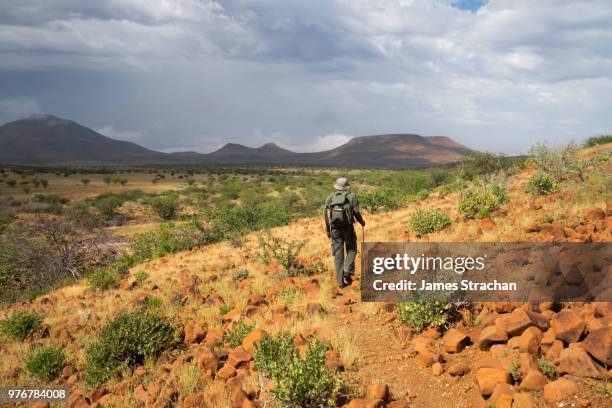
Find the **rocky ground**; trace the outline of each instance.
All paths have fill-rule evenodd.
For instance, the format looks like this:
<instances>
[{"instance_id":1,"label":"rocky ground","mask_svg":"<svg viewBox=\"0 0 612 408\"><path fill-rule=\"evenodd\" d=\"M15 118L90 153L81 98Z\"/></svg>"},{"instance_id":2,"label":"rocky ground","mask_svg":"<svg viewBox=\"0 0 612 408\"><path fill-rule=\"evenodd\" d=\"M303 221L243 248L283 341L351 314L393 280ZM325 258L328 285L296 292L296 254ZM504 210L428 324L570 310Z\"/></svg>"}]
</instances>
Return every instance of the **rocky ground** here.
<instances>
[{"instance_id":1,"label":"rocky ground","mask_svg":"<svg viewBox=\"0 0 612 408\"><path fill-rule=\"evenodd\" d=\"M274 234L305 241L302 257L305 266L325 267L313 276L275 279L278 266L260 263L256 232L240 243L221 243L151 261L133 268L116 289L91 292L84 283L66 287L34 300L1 309L0 319L16 310L31 310L43 315L45 328L28 341L0 343L0 384L23 385L33 381L23 370L25 357L38 346L57 345L70 357L59 378L52 385L70 388L69 407L273 407L269 381L254 369L254 347L266 334L293 333L296 337L296 346L303 347L310 338L320 338L332 347L326 354L326 366L341 373L344 385L337 399L338 406L359 407L515 407L608 407L612 405L610 378L612 362L612 303L535 304L483 303L464 310L444 329L430 328L417 335L400 323L393 304L360 303L358 281L341 291L335 288L327 242L320 219L305 219L275 230ZM509 192L510 203L485 220L461 220L455 210L457 196L435 197L394 212L367 217L367 240L374 241L428 240L433 241L523 241L612 242L612 199L578 200L580 188L536 200L522 193L529 171L512 177ZM148 362L95 390L84 387L84 350L107 321L121 312L149 306L153 298L159 302L158 311L182 327L184 346L165 352L157 361ZM406 231L407 220L416 207L446 208L456 219L451 231L420 238ZM240 346L231 347L226 336L242 320L255 324ZM147 273L146 281L135 279L140 270ZM552 214L552 223L543 217ZM235 274L243 268L248 274Z\"/></svg>"}]
</instances>

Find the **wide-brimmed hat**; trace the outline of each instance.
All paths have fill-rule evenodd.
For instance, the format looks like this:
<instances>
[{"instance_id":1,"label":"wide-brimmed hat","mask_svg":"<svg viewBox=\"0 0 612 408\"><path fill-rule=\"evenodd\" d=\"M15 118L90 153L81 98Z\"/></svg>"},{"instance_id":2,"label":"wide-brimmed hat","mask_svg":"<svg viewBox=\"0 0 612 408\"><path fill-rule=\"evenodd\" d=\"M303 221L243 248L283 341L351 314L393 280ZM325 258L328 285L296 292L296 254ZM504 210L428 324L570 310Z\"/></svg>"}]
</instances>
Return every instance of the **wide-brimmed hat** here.
<instances>
[{"instance_id":1,"label":"wide-brimmed hat","mask_svg":"<svg viewBox=\"0 0 612 408\"><path fill-rule=\"evenodd\" d=\"M344 191L349 189L350 185L347 178L343 177L339 178L335 181L334 187L337 191L338 190Z\"/></svg>"}]
</instances>

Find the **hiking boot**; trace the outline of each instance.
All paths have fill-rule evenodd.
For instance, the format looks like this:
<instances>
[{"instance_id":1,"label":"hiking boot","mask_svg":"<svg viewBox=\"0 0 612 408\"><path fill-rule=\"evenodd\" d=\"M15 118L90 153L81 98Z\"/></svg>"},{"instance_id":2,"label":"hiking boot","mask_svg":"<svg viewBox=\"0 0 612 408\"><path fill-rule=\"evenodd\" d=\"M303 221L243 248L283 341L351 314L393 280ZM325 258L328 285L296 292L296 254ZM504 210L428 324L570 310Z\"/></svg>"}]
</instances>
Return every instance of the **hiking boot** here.
<instances>
[{"instance_id":1,"label":"hiking boot","mask_svg":"<svg viewBox=\"0 0 612 408\"><path fill-rule=\"evenodd\" d=\"M352 277L349 273L349 275L344 275L344 282L346 285L347 286L352 284L353 280L352 281Z\"/></svg>"},{"instance_id":2,"label":"hiking boot","mask_svg":"<svg viewBox=\"0 0 612 408\"><path fill-rule=\"evenodd\" d=\"M344 289L347 285L344 283L341 284L337 286L339 290L340 289Z\"/></svg>"}]
</instances>

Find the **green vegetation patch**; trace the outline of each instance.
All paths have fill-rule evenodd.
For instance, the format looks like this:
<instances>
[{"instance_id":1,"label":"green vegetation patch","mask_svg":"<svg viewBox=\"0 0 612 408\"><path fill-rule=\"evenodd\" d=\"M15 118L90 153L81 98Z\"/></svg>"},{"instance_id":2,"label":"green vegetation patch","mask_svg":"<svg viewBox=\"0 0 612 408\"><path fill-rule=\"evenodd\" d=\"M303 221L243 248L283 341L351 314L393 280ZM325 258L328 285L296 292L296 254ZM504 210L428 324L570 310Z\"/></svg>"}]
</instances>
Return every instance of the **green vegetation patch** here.
<instances>
[{"instance_id":1,"label":"green vegetation patch","mask_svg":"<svg viewBox=\"0 0 612 408\"><path fill-rule=\"evenodd\" d=\"M48 347L35 351L27 361L26 368L32 375L42 381L50 381L56 379L60 374L66 361L64 353L55 347Z\"/></svg>"},{"instance_id":2,"label":"green vegetation patch","mask_svg":"<svg viewBox=\"0 0 612 408\"><path fill-rule=\"evenodd\" d=\"M325 367L325 352L329 349L326 345L316 340L309 342L303 359L294 345L294 336L286 335L277 338L265 337L255 351L255 367L265 375L269 377L274 381L275 385L271 392L280 401L283 406L312 408L324 406L331 406L335 404L334 396L341 387L341 378L334 372Z\"/></svg>"},{"instance_id":3,"label":"green vegetation patch","mask_svg":"<svg viewBox=\"0 0 612 408\"><path fill-rule=\"evenodd\" d=\"M417 209L410 219L409 227L411 230L420 234L425 234L442 230L450 226L451 224L451 220L448 214L439 209L423 210Z\"/></svg>"},{"instance_id":4,"label":"green vegetation patch","mask_svg":"<svg viewBox=\"0 0 612 408\"><path fill-rule=\"evenodd\" d=\"M97 387L124 370L138 364L143 364L146 359L156 359L160 353L179 344L180 340L180 333L173 325L158 315L137 311L135 312L121 314L103 328L97 341L88 346L86 353L86 382L88 386Z\"/></svg>"},{"instance_id":5,"label":"green vegetation patch","mask_svg":"<svg viewBox=\"0 0 612 408\"><path fill-rule=\"evenodd\" d=\"M533 175L529 179L525 190L526 192L535 194L540 195L548 195L559 191L559 186L557 180L551 175L547 173L542 172L538 172Z\"/></svg>"},{"instance_id":6,"label":"green vegetation patch","mask_svg":"<svg viewBox=\"0 0 612 408\"><path fill-rule=\"evenodd\" d=\"M469 218L485 218L493 211L499 207L499 198L489 189L485 187L472 187L472 188L463 193L459 201L458 207L458 211Z\"/></svg>"},{"instance_id":7,"label":"green vegetation patch","mask_svg":"<svg viewBox=\"0 0 612 408\"><path fill-rule=\"evenodd\" d=\"M0 321L0 334L4 335L13 339L22 341L29 337L41 327L43 318L34 312L14 312L11 316L4 320Z\"/></svg>"},{"instance_id":8,"label":"green vegetation patch","mask_svg":"<svg viewBox=\"0 0 612 408\"><path fill-rule=\"evenodd\" d=\"M395 305L398 313L398 318L401 323L408 326L416 332L420 332L430 326L438 327L443 326L446 322L446 313L450 306L449 304L441 301L433 301L429 302L423 301L410 301L406 302L400 302Z\"/></svg>"}]
</instances>

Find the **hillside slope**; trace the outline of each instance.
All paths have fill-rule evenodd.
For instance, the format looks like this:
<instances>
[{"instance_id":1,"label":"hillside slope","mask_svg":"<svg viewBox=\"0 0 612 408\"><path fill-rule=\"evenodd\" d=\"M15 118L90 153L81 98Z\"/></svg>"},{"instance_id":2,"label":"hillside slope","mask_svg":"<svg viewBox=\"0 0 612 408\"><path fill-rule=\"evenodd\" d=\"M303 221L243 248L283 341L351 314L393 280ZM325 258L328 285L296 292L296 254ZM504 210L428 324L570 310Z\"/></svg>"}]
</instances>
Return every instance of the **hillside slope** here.
<instances>
[{"instance_id":1,"label":"hillside slope","mask_svg":"<svg viewBox=\"0 0 612 408\"><path fill-rule=\"evenodd\" d=\"M521 349L522 336L517 335L488 351L471 344L457 352L447 352L447 344L462 344L433 329L415 337L399 322L392 304L360 303L357 284L339 292L334 285L328 242L321 219L304 219L274 230L273 234L305 243L301 261L308 267L323 261L326 273L275 280L276 265L262 265L257 240L259 233L250 234L239 248L225 242L147 262L134 268L117 289L91 293L83 282L0 311L0 318L14 310L33 310L44 315L50 335L37 337L30 342L1 345L0 382L11 385L25 384L27 378L19 374L23 353L37 346L53 344L65 349L72 362L55 385L71 388L71 403L80 406L95 404L128 407L173 405L187 407L203 406L228 407L261 406L270 399L269 386L253 368L251 343L243 342L246 349L223 344L223 338L242 318L257 324L251 341L261 337L264 331L273 336L286 331L298 335L298 345L315 336L329 343L333 350L325 355L330 367L342 368L345 400L364 396L368 384L389 384L391 407L484 407L522 401L520 407L558 406L570 402L585 407L601 408L609 406L609 396L598 390L606 383L588 377L602 366L587 355L555 338L560 333L546 329L538 341L538 350L558 367L571 360L577 369L556 380L532 374L532 385L510 384L510 370L519 371L523 379L539 368L535 355ZM612 197L593 193L596 184L581 184L552 196L532 197L523 193L532 168L509 178L508 202L488 219L464 221L457 211L458 193L434 197L390 213L367 215L367 241L414 241L451 242L542 241L578 239L596 241L612 241ZM157 363L140 365L135 371L96 390L86 390L83 384L84 347L107 321L120 312L148 307L152 298L162 302L155 310L184 325L185 348L163 354ZM582 338L601 332L601 344L612 345L609 333L612 317L609 305L541 305L536 305L535 315L562 325L561 313L578 321ZM521 318L527 305L490 303L479 305L456 322L457 329L477 344L485 329L504 317ZM419 238L405 229L415 209L440 208L449 212L454 222L450 229ZM547 218L553 217L554 236L551 228L536 230L531 226L548 224ZM484 387L497 391L486 401L482 396ZM144 270L149 277L139 284L135 275ZM497 384L488 380L495 374L508 379ZM235 279L234 271L248 270L246 277ZM590 213L604 214L603 218L584 217ZM229 305L231 310L221 314L221 305ZM477 365L498 371L481 372ZM370 398L379 387L369 387ZM364 400L349 406L366 406ZM359 242L364 238L358 228Z\"/></svg>"}]
</instances>

